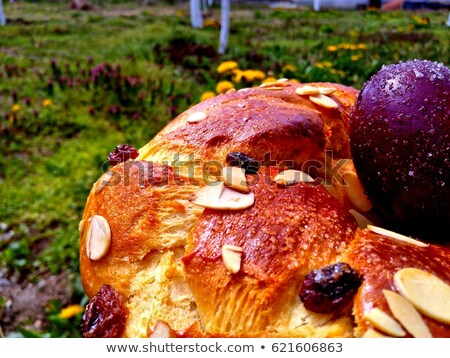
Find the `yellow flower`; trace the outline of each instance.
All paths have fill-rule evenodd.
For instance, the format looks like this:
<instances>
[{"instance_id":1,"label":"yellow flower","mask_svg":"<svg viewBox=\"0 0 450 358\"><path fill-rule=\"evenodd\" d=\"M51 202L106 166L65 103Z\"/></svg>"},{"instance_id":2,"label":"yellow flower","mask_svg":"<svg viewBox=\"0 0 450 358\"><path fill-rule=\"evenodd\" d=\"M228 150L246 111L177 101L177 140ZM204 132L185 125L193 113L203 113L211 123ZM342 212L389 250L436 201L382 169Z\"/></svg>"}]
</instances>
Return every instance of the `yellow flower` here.
<instances>
[{"instance_id":1,"label":"yellow flower","mask_svg":"<svg viewBox=\"0 0 450 358\"><path fill-rule=\"evenodd\" d=\"M221 74L234 69L238 67L238 63L235 61L227 61L223 62L218 66L217 71L220 75Z\"/></svg>"},{"instance_id":2,"label":"yellow flower","mask_svg":"<svg viewBox=\"0 0 450 358\"><path fill-rule=\"evenodd\" d=\"M362 49L362 50L366 49L366 45L363 43L359 43L357 46L358 49Z\"/></svg>"},{"instance_id":3,"label":"yellow flower","mask_svg":"<svg viewBox=\"0 0 450 358\"><path fill-rule=\"evenodd\" d=\"M206 20L205 20L203 24L205 28L206 27L211 27L218 28L220 27L220 23L217 21L212 19L208 19Z\"/></svg>"},{"instance_id":4,"label":"yellow flower","mask_svg":"<svg viewBox=\"0 0 450 358\"><path fill-rule=\"evenodd\" d=\"M339 48L347 50L355 50L359 47L357 45L353 44L345 43L341 43L343 44L338 45L338 49Z\"/></svg>"},{"instance_id":5,"label":"yellow flower","mask_svg":"<svg viewBox=\"0 0 450 358\"><path fill-rule=\"evenodd\" d=\"M253 73L254 78L258 80L263 80L266 76L267 75L263 72L259 70L254 70Z\"/></svg>"},{"instance_id":6,"label":"yellow flower","mask_svg":"<svg viewBox=\"0 0 450 358\"><path fill-rule=\"evenodd\" d=\"M351 61L356 61L360 60L363 56L360 54L356 55L352 55L351 57Z\"/></svg>"},{"instance_id":7,"label":"yellow flower","mask_svg":"<svg viewBox=\"0 0 450 358\"><path fill-rule=\"evenodd\" d=\"M298 83L300 83L300 81L296 79L289 79L289 82Z\"/></svg>"},{"instance_id":8,"label":"yellow flower","mask_svg":"<svg viewBox=\"0 0 450 358\"><path fill-rule=\"evenodd\" d=\"M205 92L201 95L200 100L200 101L204 101L211 98L215 96L215 93L211 91L206 91L208 92Z\"/></svg>"},{"instance_id":9,"label":"yellow flower","mask_svg":"<svg viewBox=\"0 0 450 358\"><path fill-rule=\"evenodd\" d=\"M245 78L247 82L251 82L255 80L261 80L265 78L266 77L265 73L259 70L245 70L243 73L243 77Z\"/></svg>"},{"instance_id":10,"label":"yellow flower","mask_svg":"<svg viewBox=\"0 0 450 358\"><path fill-rule=\"evenodd\" d=\"M234 88L234 84L229 81L220 81L216 86L216 92L220 94L220 93L224 93L226 92L232 88Z\"/></svg>"},{"instance_id":11,"label":"yellow flower","mask_svg":"<svg viewBox=\"0 0 450 358\"><path fill-rule=\"evenodd\" d=\"M268 77L262 81L262 83L266 83L275 82L277 81L277 79L273 77Z\"/></svg>"},{"instance_id":12,"label":"yellow flower","mask_svg":"<svg viewBox=\"0 0 450 358\"><path fill-rule=\"evenodd\" d=\"M412 18L417 24L424 25L428 25L430 22L428 18L427 17L423 18L419 16L412 16Z\"/></svg>"},{"instance_id":13,"label":"yellow flower","mask_svg":"<svg viewBox=\"0 0 450 358\"><path fill-rule=\"evenodd\" d=\"M297 68L295 66L288 64L287 64L283 66L282 69L283 72L289 71L293 72L297 71Z\"/></svg>"},{"instance_id":14,"label":"yellow flower","mask_svg":"<svg viewBox=\"0 0 450 358\"><path fill-rule=\"evenodd\" d=\"M337 74L338 76L343 77L345 76L345 72L341 70L331 69L330 68L330 72L333 74Z\"/></svg>"},{"instance_id":15,"label":"yellow flower","mask_svg":"<svg viewBox=\"0 0 450 358\"><path fill-rule=\"evenodd\" d=\"M61 310L58 315L59 318L66 319L73 317L82 312L83 312L83 307L79 305L69 305Z\"/></svg>"},{"instance_id":16,"label":"yellow flower","mask_svg":"<svg viewBox=\"0 0 450 358\"><path fill-rule=\"evenodd\" d=\"M252 70L245 70L243 74L243 76L247 82L251 82L255 79L254 75L254 71Z\"/></svg>"},{"instance_id":17,"label":"yellow flower","mask_svg":"<svg viewBox=\"0 0 450 358\"><path fill-rule=\"evenodd\" d=\"M18 104L13 104L11 108L12 111L15 112L19 111L20 109L20 105Z\"/></svg>"},{"instance_id":18,"label":"yellow flower","mask_svg":"<svg viewBox=\"0 0 450 358\"><path fill-rule=\"evenodd\" d=\"M315 66L322 69L325 68L330 68L332 67L332 63L328 61L322 61L324 62L319 62L315 64Z\"/></svg>"},{"instance_id":19,"label":"yellow flower","mask_svg":"<svg viewBox=\"0 0 450 358\"><path fill-rule=\"evenodd\" d=\"M244 76L244 71L243 71L239 69L235 69L231 72L234 74L233 81L237 83L238 83L242 81L243 74Z\"/></svg>"},{"instance_id":20,"label":"yellow flower","mask_svg":"<svg viewBox=\"0 0 450 358\"><path fill-rule=\"evenodd\" d=\"M331 45L330 45L326 47L327 51L333 52L337 51L337 46Z\"/></svg>"},{"instance_id":21,"label":"yellow flower","mask_svg":"<svg viewBox=\"0 0 450 358\"><path fill-rule=\"evenodd\" d=\"M46 100L45 98L42 102L42 106L47 107L52 105L53 103L51 99L46 98Z\"/></svg>"}]
</instances>

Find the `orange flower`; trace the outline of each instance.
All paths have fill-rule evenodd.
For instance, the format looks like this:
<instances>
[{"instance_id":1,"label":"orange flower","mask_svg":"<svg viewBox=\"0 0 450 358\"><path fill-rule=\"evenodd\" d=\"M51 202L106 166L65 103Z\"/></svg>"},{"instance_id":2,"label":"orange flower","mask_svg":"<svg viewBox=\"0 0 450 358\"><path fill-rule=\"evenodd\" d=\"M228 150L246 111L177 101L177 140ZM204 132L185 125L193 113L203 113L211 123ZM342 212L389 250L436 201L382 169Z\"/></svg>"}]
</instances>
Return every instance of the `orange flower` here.
<instances>
[{"instance_id":1,"label":"orange flower","mask_svg":"<svg viewBox=\"0 0 450 358\"><path fill-rule=\"evenodd\" d=\"M15 112L19 111L20 109L20 105L18 104L13 104L11 108L12 111Z\"/></svg>"}]
</instances>

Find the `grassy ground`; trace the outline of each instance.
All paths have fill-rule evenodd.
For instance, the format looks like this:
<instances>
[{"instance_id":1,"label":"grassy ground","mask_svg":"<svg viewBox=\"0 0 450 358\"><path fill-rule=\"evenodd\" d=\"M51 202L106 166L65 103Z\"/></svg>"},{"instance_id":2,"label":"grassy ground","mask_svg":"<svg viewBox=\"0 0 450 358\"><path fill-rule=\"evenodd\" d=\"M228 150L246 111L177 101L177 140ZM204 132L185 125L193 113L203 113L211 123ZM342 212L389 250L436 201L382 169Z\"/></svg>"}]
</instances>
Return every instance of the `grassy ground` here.
<instances>
[{"instance_id":1,"label":"grassy ground","mask_svg":"<svg viewBox=\"0 0 450 358\"><path fill-rule=\"evenodd\" d=\"M359 87L384 64L415 58L438 60L447 65L450 57L448 38L450 30L445 25L447 12L418 13L406 12L383 13L364 11L314 13L307 9L291 10L273 10L262 8L234 8L228 52L221 57L217 53L219 12L215 8L208 17L205 29L190 29L187 7L139 7L134 3L103 7L85 12L69 10L67 5L51 4L5 3L8 26L0 27L0 304L0 327L5 335L78 336L77 326L86 300L79 282L78 245L78 224L90 186L99 176L109 151L122 142L141 148L168 120L200 100L203 93L220 91L232 85L238 88L259 84L267 77L288 77L303 81L331 81ZM237 60L241 72L220 74L215 70L224 60Z\"/></svg>"}]
</instances>

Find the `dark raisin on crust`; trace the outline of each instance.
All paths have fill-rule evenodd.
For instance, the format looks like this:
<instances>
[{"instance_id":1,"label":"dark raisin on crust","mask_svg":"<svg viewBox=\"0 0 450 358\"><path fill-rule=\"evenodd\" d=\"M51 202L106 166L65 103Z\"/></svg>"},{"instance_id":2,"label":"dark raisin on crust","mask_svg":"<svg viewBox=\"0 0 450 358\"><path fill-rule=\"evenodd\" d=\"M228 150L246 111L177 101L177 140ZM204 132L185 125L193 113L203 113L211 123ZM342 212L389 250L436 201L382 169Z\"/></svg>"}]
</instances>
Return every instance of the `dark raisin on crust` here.
<instances>
[{"instance_id":1,"label":"dark raisin on crust","mask_svg":"<svg viewBox=\"0 0 450 358\"><path fill-rule=\"evenodd\" d=\"M240 152L232 152L227 155L226 160L227 164L231 166L236 166L245 169L245 173L248 174L255 174L259 171L260 163L256 159L252 158L245 154Z\"/></svg>"},{"instance_id":2,"label":"dark raisin on crust","mask_svg":"<svg viewBox=\"0 0 450 358\"><path fill-rule=\"evenodd\" d=\"M126 319L128 315L128 310L125 305L123 298L115 289L108 285L103 285L95 296L90 301L87 305L81 321L80 327L83 338L116 338L121 337L125 324Z\"/></svg>"},{"instance_id":3,"label":"dark raisin on crust","mask_svg":"<svg viewBox=\"0 0 450 358\"><path fill-rule=\"evenodd\" d=\"M118 164L126 161L130 159L134 159L138 157L139 153L138 152L135 148L130 145L126 144L120 144L114 148L114 150L109 153L108 158L110 165L114 166Z\"/></svg>"},{"instance_id":4,"label":"dark raisin on crust","mask_svg":"<svg viewBox=\"0 0 450 358\"><path fill-rule=\"evenodd\" d=\"M352 268L346 263L341 262L319 269L311 271L305 278L299 294L301 300L306 308L311 311L318 313L337 313L348 305L359 287L362 283L362 277Z\"/></svg>"}]
</instances>

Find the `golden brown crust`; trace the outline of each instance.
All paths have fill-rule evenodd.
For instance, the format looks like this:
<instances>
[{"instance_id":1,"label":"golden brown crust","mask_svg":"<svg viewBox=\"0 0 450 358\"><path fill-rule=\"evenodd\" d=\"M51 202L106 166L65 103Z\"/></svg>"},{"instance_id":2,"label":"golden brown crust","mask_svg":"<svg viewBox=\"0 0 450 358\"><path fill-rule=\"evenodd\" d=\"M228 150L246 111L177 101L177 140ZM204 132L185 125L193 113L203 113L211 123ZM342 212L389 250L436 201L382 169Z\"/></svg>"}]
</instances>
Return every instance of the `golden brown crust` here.
<instances>
[{"instance_id":1,"label":"golden brown crust","mask_svg":"<svg viewBox=\"0 0 450 358\"><path fill-rule=\"evenodd\" d=\"M284 334L295 336L296 332L289 325L294 308L298 301L298 293L303 277L312 270L335 262L337 257L343 252L353 237L356 225L352 216L340 206L337 200L330 196L320 185L301 183L287 187L277 187L269 176L265 176L261 171L258 183L251 189L255 194L255 204L246 210L230 211L205 210L198 222L183 261L185 265L187 280L193 292L206 333L212 334L253 335L270 333L270 327L275 331L282 326ZM221 249L224 244L242 247L243 251L241 270L236 274L232 274L225 268L221 254Z\"/></svg>"},{"instance_id":2,"label":"golden brown crust","mask_svg":"<svg viewBox=\"0 0 450 358\"><path fill-rule=\"evenodd\" d=\"M129 293L131 280L137 273L143 269L142 261L150 252L167 248L183 247L186 243L184 235L171 235L171 231L175 230L177 225L183 230L190 227L197 216L201 213L201 209L195 207L187 201L187 197L199 188L192 185L184 178L174 175L172 168L144 161L129 161L109 169L112 174L111 178L99 192L98 188L106 178L102 176L94 186L88 199L83 216L84 226L80 234L80 265L82 281L86 294L90 297L96 294L100 287L105 284L109 284L126 297ZM86 253L86 241L88 222L93 215L102 215L109 224L111 232L111 242L108 252L104 257L97 261L90 260ZM178 221L168 226L164 219L167 215L173 218L181 217Z\"/></svg>"},{"instance_id":3,"label":"golden brown crust","mask_svg":"<svg viewBox=\"0 0 450 358\"><path fill-rule=\"evenodd\" d=\"M347 134L350 106L354 101L358 92L352 88L336 84L324 83L311 84L318 87L333 87L337 91L330 95L340 106L335 109L327 109L311 102L307 96L297 95L295 91L301 85L284 81L275 91L269 87L251 88L221 95L200 103L181 114L167 125L156 137L140 150L140 158L160 162L167 162L172 165L179 154L184 162L189 153L203 164L207 161L216 160L223 164L228 153L235 151L243 152L259 160L291 161L299 168L305 161L318 160L323 163L324 149L334 150L334 157L349 157L348 138ZM200 112L205 113L205 119L195 123L188 123L189 116Z\"/></svg>"},{"instance_id":4,"label":"golden brown crust","mask_svg":"<svg viewBox=\"0 0 450 358\"><path fill-rule=\"evenodd\" d=\"M364 276L364 282L355 299L354 313L358 329L361 333L369 328L369 324L363 318L363 314L375 307L391 314L382 292L384 289L396 291L393 281L393 276L398 270L409 267L421 269L433 274L450 284L450 250L441 246L431 245L427 247L421 247L400 241L365 230L358 230L349 248L346 260ZM423 315L422 317L425 321L434 337L450 337L450 326L436 321Z\"/></svg>"},{"instance_id":5,"label":"golden brown crust","mask_svg":"<svg viewBox=\"0 0 450 358\"><path fill-rule=\"evenodd\" d=\"M179 337L346 337L362 335L370 326L363 318L364 312L374 307L390 313L381 289L395 289L392 280L394 273L402 267L417 267L432 273L450 284L450 250L436 246L422 248L363 230L357 230L355 221L348 211L355 208L347 195L340 175L346 171L355 171L350 160L339 166L339 158L349 158L348 141L348 115L357 95L357 90L337 84L323 83L307 84L316 87L332 87L337 90L330 96L339 104L337 109L327 109L294 92L301 84L278 82L274 84L218 96L193 107L170 123L140 151L140 160L123 163L112 168L110 175L100 178L91 191L84 212L80 236L80 260L82 281L86 294L92 298L102 285L109 285L120 293L129 312L123 335L129 337L148 337L158 321L166 322ZM189 202L187 198L205 183L192 181L203 175L202 167L178 169L176 161L199 162L216 161L219 167L225 163L226 154L237 150L261 161L268 152L276 162L291 161L297 169L308 160L319 169L316 173L326 188L313 184L301 183L286 187L277 186L272 180L278 172L273 168L261 167L258 176L248 176L256 203L248 209L233 211L205 210ZM354 317L345 311L341 316L315 313L305 309L298 295L304 277L311 271L339 261L347 262L365 278L354 300ZM96 261L89 259L86 248L89 220L95 215L100 215L108 222L111 233L111 244L105 256ZM239 246L243 250L240 270L233 274L225 267L221 251L224 244ZM423 317L435 337L450 337L450 326ZM201 122L187 123L189 115L203 111L206 117ZM333 158L324 158L327 149L333 150ZM166 162L176 167L162 166Z\"/></svg>"}]
</instances>

